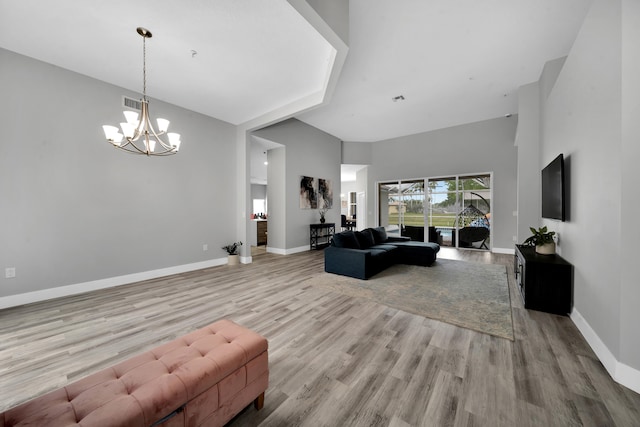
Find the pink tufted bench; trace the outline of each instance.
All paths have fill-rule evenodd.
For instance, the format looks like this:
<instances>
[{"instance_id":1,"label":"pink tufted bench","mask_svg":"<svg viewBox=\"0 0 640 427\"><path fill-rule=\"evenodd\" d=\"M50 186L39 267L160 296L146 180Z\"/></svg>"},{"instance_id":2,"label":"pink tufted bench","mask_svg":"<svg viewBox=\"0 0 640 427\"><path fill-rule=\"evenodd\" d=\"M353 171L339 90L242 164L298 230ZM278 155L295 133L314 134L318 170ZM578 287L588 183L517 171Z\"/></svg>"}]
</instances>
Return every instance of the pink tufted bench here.
<instances>
[{"instance_id":1,"label":"pink tufted bench","mask_svg":"<svg viewBox=\"0 0 640 427\"><path fill-rule=\"evenodd\" d=\"M228 320L221 320L156 348L29 401L0 414L0 427L27 426L148 426L152 425L173 426L222 426L253 401L257 410L261 409L264 401L264 392L268 385L268 344L265 338Z\"/></svg>"}]
</instances>

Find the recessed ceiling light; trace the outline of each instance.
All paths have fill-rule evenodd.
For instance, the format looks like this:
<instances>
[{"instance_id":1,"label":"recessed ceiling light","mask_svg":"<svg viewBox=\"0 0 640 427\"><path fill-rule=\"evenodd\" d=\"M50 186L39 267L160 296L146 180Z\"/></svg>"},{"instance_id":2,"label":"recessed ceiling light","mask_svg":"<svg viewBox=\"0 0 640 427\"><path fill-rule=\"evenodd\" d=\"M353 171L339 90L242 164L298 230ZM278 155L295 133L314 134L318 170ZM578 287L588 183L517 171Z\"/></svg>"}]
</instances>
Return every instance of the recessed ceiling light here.
<instances>
[{"instance_id":1,"label":"recessed ceiling light","mask_svg":"<svg viewBox=\"0 0 640 427\"><path fill-rule=\"evenodd\" d=\"M392 98L393 103L394 102L403 101L405 100L405 97L402 95L399 95Z\"/></svg>"}]
</instances>

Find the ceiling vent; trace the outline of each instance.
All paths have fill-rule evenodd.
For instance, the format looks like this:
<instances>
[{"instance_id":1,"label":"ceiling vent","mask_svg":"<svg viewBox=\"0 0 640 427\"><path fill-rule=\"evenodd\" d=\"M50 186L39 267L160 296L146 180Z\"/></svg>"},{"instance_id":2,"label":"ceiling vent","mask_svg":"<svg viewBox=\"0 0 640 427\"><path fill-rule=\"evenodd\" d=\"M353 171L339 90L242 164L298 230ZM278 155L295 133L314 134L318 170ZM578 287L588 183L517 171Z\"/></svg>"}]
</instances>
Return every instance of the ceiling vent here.
<instances>
[{"instance_id":1,"label":"ceiling vent","mask_svg":"<svg viewBox=\"0 0 640 427\"><path fill-rule=\"evenodd\" d=\"M141 109L141 102L138 100L130 98L126 96L123 96L123 105L124 107L140 111Z\"/></svg>"}]
</instances>

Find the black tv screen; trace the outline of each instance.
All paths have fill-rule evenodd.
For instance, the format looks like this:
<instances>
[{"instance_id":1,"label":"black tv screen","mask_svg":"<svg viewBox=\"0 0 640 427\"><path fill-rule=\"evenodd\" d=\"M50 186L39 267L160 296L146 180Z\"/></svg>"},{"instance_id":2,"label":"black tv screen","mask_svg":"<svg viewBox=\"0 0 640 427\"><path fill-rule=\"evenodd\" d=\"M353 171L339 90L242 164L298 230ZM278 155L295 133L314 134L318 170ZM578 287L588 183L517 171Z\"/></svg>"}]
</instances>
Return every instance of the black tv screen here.
<instances>
[{"instance_id":1,"label":"black tv screen","mask_svg":"<svg viewBox=\"0 0 640 427\"><path fill-rule=\"evenodd\" d=\"M560 154L542 170L542 218L555 219L565 221L565 204L564 173L564 163L563 154Z\"/></svg>"}]
</instances>

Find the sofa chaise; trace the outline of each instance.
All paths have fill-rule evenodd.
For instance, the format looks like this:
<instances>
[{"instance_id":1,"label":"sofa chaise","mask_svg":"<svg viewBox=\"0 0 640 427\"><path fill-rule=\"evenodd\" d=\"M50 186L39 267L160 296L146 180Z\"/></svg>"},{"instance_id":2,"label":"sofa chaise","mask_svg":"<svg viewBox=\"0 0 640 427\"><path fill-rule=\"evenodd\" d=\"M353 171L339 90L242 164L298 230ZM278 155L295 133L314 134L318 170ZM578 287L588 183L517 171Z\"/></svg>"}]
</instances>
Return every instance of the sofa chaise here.
<instances>
[{"instance_id":1,"label":"sofa chaise","mask_svg":"<svg viewBox=\"0 0 640 427\"><path fill-rule=\"evenodd\" d=\"M334 235L329 246L324 250L325 266L326 272L348 276L361 279L367 279L396 263L425 266L430 266L436 259L436 255L441 248L437 243L413 241L409 238L402 236L388 236L384 227L367 228L362 231L345 231Z\"/></svg>"}]
</instances>

